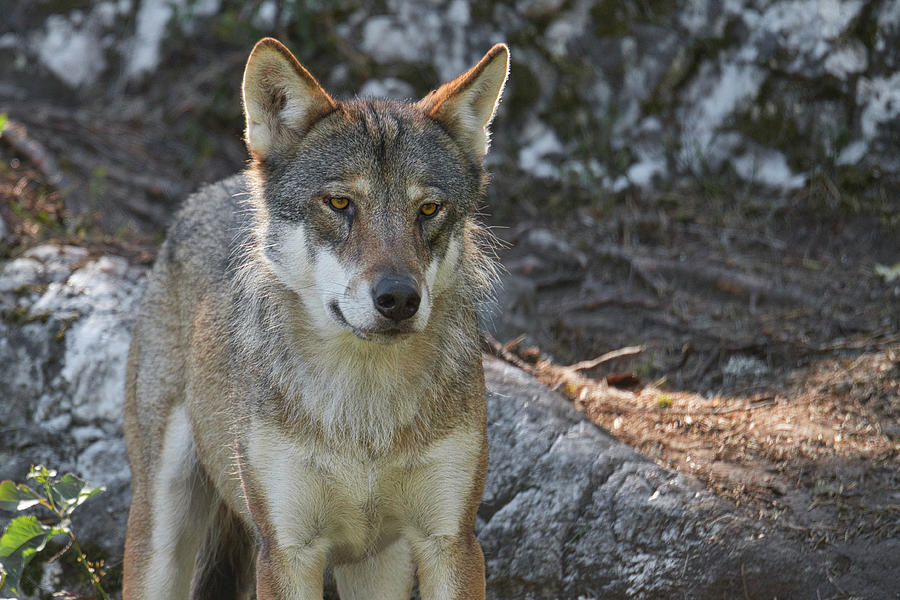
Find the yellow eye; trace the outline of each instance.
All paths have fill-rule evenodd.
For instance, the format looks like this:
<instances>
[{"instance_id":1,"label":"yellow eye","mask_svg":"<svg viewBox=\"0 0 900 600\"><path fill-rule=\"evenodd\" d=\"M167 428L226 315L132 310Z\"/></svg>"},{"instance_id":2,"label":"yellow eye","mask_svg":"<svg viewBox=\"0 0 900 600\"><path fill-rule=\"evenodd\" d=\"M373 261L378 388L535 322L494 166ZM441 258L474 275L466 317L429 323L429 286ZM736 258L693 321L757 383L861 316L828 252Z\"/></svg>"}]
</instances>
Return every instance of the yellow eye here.
<instances>
[{"instance_id":1,"label":"yellow eye","mask_svg":"<svg viewBox=\"0 0 900 600\"><path fill-rule=\"evenodd\" d=\"M427 217L433 216L439 209L439 205L436 203L426 203L421 206L420 210L423 215Z\"/></svg>"},{"instance_id":2,"label":"yellow eye","mask_svg":"<svg viewBox=\"0 0 900 600\"><path fill-rule=\"evenodd\" d=\"M336 210L343 210L348 207L350 202L347 198L335 197L329 198L329 203L332 208Z\"/></svg>"}]
</instances>

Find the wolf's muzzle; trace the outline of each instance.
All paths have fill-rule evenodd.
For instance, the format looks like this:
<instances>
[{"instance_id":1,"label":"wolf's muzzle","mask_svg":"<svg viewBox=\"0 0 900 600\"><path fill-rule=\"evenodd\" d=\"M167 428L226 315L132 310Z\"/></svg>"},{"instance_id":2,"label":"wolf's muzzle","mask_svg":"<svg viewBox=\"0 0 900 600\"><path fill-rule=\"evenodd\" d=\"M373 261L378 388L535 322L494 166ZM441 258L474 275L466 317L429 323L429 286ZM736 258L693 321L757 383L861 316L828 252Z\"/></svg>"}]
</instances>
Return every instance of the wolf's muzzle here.
<instances>
[{"instance_id":1,"label":"wolf's muzzle","mask_svg":"<svg viewBox=\"0 0 900 600\"><path fill-rule=\"evenodd\" d=\"M372 291L373 301L375 306L379 313L392 320L398 322L405 320L416 314L421 300L417 285L411 277L405 276L390 275L384 277L377 282Z\"/></svg>"}]
</instances>

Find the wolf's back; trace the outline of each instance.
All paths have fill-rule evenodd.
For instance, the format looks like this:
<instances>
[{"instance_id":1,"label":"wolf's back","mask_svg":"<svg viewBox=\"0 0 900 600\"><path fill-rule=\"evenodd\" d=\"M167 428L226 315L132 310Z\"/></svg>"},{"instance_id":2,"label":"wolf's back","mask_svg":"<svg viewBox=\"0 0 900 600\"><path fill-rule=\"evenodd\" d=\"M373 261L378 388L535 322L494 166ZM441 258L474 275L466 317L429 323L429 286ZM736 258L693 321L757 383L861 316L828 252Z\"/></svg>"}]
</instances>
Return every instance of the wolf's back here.
<instances>
[{"instance_id":1,"label":"wolf's back","mask_svg":"<svg viewBox=\"0 0 900 600\"><path fill-rule=\"evenodd\" d=\"M179 275L198 279L196 283L219 284L226 275L235 244L241 243L241 238L248 230L250 214L245 202L248 192L244 174L239 174L207 186L190 196L176 216L169 230L165 244L161 248L156 264L168 268L179 268ZM151 281L158 276L155 271Z\"/></svg>"}]
</instances>

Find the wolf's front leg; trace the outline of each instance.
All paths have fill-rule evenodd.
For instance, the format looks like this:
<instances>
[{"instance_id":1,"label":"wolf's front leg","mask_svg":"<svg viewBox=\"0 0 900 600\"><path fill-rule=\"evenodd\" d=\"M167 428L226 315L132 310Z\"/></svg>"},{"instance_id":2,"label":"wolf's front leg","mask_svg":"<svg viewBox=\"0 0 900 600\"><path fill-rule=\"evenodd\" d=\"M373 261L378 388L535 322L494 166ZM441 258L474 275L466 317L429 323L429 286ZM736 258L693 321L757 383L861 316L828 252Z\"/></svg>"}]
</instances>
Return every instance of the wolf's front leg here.
<instances>
[{"instance_id":1,"label":"wolf's front leg","mask_svg":"<svg viewBox=\"0 0 900 600\"><path fill-rule=\"evenodd\" d=\"M328 550L314 541L305 547L274 547L264 544L257 558L257 600L323 600L323 576Z\"/></svg>"},{"instance_id":2,"label":"wolf's front leg","mask_svg":"<svg viewBox=\"0 0 900 600\"><path fill-rule=\"evenodd\" d=\"M215 501L206 476L199 464L187 408L183 404L173 409L157 432L133 422L138 418L132 415L129 437L133 474L133 496L126 537L123 596L126 600L184 600L188 598L198 549L206 536L211 514L215 514ZM153 440L148 440L153 434L158 445L153 453L138 455L138 448L152 447Z\"/></svg>"},{"instance_id":3,"label":"wolf's front leg","mask_svg":"<svg viewBox=\"0 0 900 600\"><path fill-rule=\"evenodd\" d=\"M248 511L256 530L259 547L257 558L257 600L323 600L323 573L333 544L335 524L329 517L329 490L316 467L309 462L308 453L303 446L286 440L277 429L253 423L246 443L241 445L238 459L240 479Z\"/></svg>"},{"instance_id":4,"label":"wolf's front leg","mask_svg":"<svg viewBox=\"0 0 900 600\"><path fill-rule=\"evenodd\" d=\"M413 551L418 567L419 590L423 600L483 600L485 596L484 561L480 545L472 532L455 536L430 536L413 541Z\"/></svg>"}]
</instances>

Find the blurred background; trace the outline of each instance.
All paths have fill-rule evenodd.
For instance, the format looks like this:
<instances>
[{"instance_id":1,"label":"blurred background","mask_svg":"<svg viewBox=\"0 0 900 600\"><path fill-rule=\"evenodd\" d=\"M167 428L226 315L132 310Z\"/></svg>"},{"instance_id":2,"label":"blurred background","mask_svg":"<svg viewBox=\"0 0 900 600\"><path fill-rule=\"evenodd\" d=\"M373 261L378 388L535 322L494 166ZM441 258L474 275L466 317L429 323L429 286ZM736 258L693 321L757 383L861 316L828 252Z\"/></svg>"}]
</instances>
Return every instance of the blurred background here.
<instances>
[{"instance_id":1,"label":"blurred background","mask_svg":"<svg viewBox=\"0 0 900 600\"><path fill-rule=\"evenodd\" d=\"M134 263L150 263L173 211L190 191L242 169L246 164L239 90L244 60L260 36L276 36L336 97L375 96L415 99L474 64L496 41L509 44L513 63L486 162L493 180L480 217L498 237L497 252L505 268L494 305L484 309L489 348L558 386L588 416L663 465L695 474L721 494L765 511L783 510L794 489L818 501L815 524L840 522L851 535L897 536L900 531L898 452L900 448L900 2L893 0L460 0L444 1L0 0L0 256L7 259L48 238L126 256ZM630 349L595 365L560 374L558 367L624 348ZM810 527L810 537L836 535L831 529Z\"/></svg>"}]
</instances>

